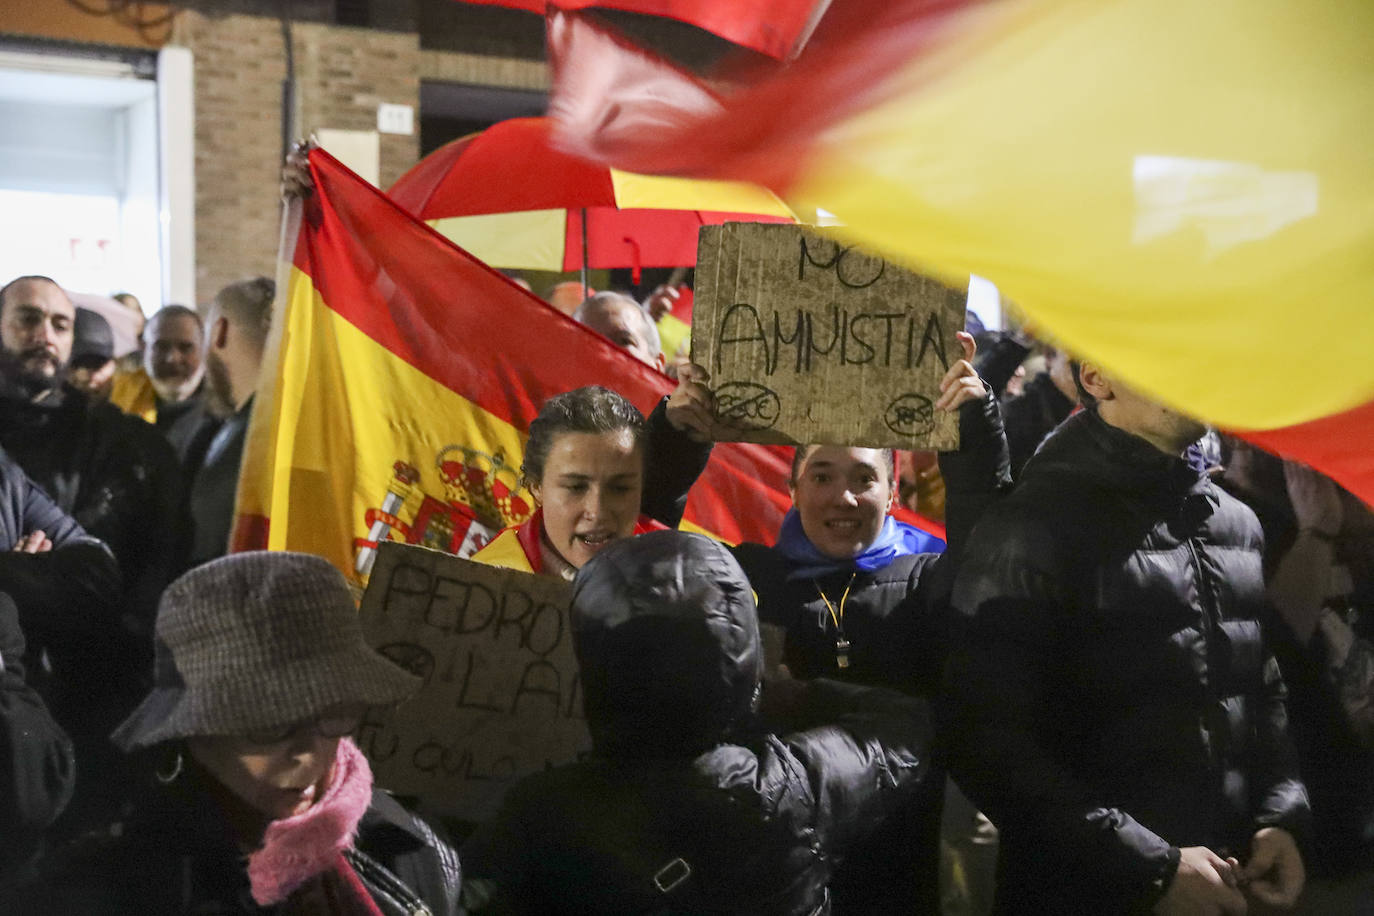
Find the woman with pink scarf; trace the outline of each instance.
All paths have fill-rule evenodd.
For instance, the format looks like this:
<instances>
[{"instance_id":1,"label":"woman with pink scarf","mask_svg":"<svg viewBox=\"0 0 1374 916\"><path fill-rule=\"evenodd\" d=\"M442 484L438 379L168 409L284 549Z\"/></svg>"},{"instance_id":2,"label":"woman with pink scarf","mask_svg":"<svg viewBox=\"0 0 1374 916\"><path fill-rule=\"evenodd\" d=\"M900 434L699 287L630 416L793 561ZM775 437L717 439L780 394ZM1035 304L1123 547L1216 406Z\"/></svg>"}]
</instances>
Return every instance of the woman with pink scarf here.
<instances>
[{"instance_id":1,"label":"woman with pink scarf","mask_svg":"<svg viewBox=\"0 0 1374 916\"><path fill-rule=\"evenodd\" d=\"M391 706L413 694L420 681L366 646L353 601L343 577L324 560L303 554L258 552L232 555L193 569L166 589L158 615L154 690L112 736L126 750L147 748L154 767L148 792L109 836L81 844L47 870L47 877L22 912L73 914L330 914L377 916L458 913L458 857L430 828L373 785L368 762L350 739L368 708Z\"/></svg>"}]
</instances>

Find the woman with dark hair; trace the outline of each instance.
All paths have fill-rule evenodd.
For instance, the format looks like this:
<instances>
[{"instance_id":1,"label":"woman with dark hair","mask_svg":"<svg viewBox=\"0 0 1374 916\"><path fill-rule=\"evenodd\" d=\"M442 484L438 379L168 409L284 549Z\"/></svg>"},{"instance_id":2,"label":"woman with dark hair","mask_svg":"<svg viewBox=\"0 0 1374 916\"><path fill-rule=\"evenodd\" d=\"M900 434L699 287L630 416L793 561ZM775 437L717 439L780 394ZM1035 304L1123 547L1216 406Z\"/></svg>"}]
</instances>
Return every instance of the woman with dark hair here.
<instances>
[{"instance_id":1,"label":"woman with dark hair","mask_svg":"<svg viewBox=\"0 0 1374 916\"><path fill-rule=\"evenodd\" d=\"M505 529L471 558L477 562L571 579L576 570L613 540L677 524L685 500L674 491L684 493L701 468L690 469L680 485L653 483L646 488L645 445L656 420L660 436L671 435L666 406L661 406L649 421L623 396L600 386L586 386L549 398L531 424L522 467L522 477L538 508L523 524ZM654 518L641 510L658 507Z\"/></svg>"},{"instance_id":2,"label":"woman with dark hair","mask_svg":"<svg viewBox=\"0 0 1374 916\"><path fill-rule=\"evenodd\" d=\"M349 738L369 708L391 706L412 695L419 680L374 651L365 642L351 593L342 575L321 558L284 551L233 554L191 570L167 588L159 608L154 689L112 737L126 751L147 749L147 789L106 835L85 841L45 864L42 881L13 912L64 914L342 914L346 916L398 916L403 913L457 914L460 879L457 855L426 826L373 784L368 761Z\"/></svg>"},{"instance_id":3,"label":"woman with dark hair","mask_svg":"<svg viewBox=\"0 0 1374 916\"><path fill-rule=\"evenodd\" d=\"M896 492L892 450L811 443L797 447L788 484L793 501L774 544L743 543L731 549L756 593L760 620L784 631L783 661L792 676L801 679L828 678L933 697L939 688L945 648L946 603L959 550L977 517L1009 483L1007 446L996 398L972 367L976 347L970 334L958 333L963 358L950 363L934 408L959 415L961 449L938 455L948 490L947 513L948 551L934 553L924 533L899 523L889 514ZM945 779L937 765L904 815L892 820L854 852L836 874L833 886L836 913L938 913L939 830ZM704 385L704 370L694 366L698 379L693 395L705 406L693 423L698 435L711 432L711 395Z\"/></svg>"}]
</instances>

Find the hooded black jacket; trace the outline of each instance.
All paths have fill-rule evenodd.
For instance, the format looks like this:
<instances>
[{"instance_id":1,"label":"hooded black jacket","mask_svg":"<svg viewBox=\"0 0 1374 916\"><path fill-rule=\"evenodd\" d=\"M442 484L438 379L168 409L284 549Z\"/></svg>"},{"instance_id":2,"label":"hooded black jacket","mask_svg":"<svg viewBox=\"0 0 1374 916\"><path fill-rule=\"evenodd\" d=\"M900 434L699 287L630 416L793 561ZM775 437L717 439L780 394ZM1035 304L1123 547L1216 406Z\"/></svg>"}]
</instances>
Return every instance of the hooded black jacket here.
<instances>
[{"instance_id":1,"label":"hooded black jacket","mask_svg":"<svg viewBox=\"0 0 1374 916\"><path fill-rule=\"evenodd\" d=\"M760 671L757 623L748 582L724 548L696 535L657 531L615 543L581 569L574 588L574 635L595 751L589 760L525 779L510 791L498 818L463 847L464 870L475 879L470 907L480 913L601 914L819 914L829 912L828 880L844 852L914 790L927 770L931 725L925 702L892 692L822 681L799 686L804 698L787 723L802 730L780 735L753 730L752 708Z\"/></svg>"},{"instance_id":2,"label":"hooded black jacket","mask_svg":"<svg viewBox=\"0 0 1374 916\"><path fill-rule=\"evenodd\" d=\"M1149 910L1173 879L1180 847L1201 845L1245 858L1253 831L1271 824L1299 834L1309 814L1287 733L1284 684L1259 626L1264 600L1260 528L1252 512L1191 466L1085 411L1063 423L1030 461L1019 487L981 520L966 550L953 595L960 628L949 676L952 769L962 789L1002 830L997 903L1003 913L1127 913Z\"/></svg>"}]
</instances>

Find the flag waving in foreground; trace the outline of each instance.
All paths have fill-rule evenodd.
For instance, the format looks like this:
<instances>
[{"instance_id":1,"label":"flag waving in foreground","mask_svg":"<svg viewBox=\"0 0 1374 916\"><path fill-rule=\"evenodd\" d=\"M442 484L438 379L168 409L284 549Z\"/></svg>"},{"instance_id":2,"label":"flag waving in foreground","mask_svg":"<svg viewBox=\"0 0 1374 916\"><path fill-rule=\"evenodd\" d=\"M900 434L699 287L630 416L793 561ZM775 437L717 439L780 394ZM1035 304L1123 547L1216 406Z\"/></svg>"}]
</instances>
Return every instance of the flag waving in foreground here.
<instances>
[{"instance_id":1,"label":"flag waving in foreground","mask_svg":"<svg viewBox=\"0 0 1374 916\"><path fill-rule=\"evenodd\" d=\"M618 391L646 413L671 389L671 382L515 285L413 218L320 149L308 154L316 193L307 201L274 328L248 438L239 489L234 549L291 549L323 555L356 581L366 578L378 542L389 538L467 555L503 526L524 520L534 508L518 477L528 425L546 398L583 385L600 384ZM731 540L772 540L787 506L785 457L777 449L722 444L692 494L683 524Z\"/></svg>"},{"instance_id":2,"label":"flag waving in foreground","mask_svg":"<svg viewBox=\"0 0 1374 916\"><path fill-rule=\"evenodd\" d=\"M1370 502L1374 497L1374 161L1366 135L1374 114L1374 3L1358 0L1297 4L1284 0L846 0L832 5L803 53L789 67L746 65L707 85L571 13L549 20L556 84L551 108L563 148L631 171L751 181L770 187L794 205L819 205L835 214L850 240L931 275L988 277L1050 336L1151 396L1325 471Z\"/></svg>"}]
</instances>

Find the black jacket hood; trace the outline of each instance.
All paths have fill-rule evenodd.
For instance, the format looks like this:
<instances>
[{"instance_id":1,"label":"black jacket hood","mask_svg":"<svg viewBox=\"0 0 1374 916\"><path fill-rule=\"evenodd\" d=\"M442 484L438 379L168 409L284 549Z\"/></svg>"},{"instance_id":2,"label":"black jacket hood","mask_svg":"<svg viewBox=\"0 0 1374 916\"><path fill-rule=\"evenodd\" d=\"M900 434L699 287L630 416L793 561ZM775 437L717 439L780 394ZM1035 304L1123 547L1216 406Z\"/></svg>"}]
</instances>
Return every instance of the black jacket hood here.
<instances>
[{"instance_id":1,"label":"black jacket hood","mask_svg":"<svg viewBox=\"0 0 1374 916\"><path fill-rule=\"evenodd\" d=\"M573 584L572 635L581 673L585 711L595 750L598 754L640 757L689 756L718 744L751 719L763 670L756 609L748 578L725 547L703 536L673 531L658 531L614 542L580 569Z\"/></svg>"}]
</instances>

